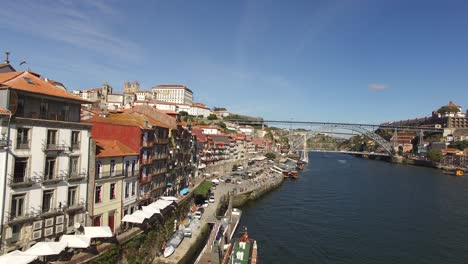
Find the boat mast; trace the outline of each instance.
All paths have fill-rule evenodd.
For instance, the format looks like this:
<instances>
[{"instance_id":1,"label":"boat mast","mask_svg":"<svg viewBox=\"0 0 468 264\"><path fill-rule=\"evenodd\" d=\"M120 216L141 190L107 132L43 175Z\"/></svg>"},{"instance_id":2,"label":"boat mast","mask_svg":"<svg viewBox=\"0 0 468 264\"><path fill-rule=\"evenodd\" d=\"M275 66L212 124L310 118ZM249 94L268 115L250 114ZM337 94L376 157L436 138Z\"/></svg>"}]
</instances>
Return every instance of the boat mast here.
<instances>
[{"instance_id":1,"label":"boat mast","mask_svg":"<svg viewBox=\"0 0 468 264\"><path fill-rule=\"evenodd\" d=\"M304 139L303 154L303 161L307 163L308 163L308 158L307 143L307 135L308 134L304 133Z\"/></svg>"}]
</instances>

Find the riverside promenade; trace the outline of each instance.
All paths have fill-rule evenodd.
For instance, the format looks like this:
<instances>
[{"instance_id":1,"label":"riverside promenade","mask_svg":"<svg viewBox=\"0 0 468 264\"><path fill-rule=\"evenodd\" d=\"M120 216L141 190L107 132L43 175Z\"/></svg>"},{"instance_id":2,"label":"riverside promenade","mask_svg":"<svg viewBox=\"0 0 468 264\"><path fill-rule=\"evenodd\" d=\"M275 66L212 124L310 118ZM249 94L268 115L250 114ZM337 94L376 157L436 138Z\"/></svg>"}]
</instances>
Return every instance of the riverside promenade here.
<instances>
[{"instance_id":1,"label":"riverside promenade","mask_svg":"<svg viewBox=\"0 0 468 264\"><path fill-rule=\"evenodd\" d=\"M189 263L195 257L194 253L198 252L207 242L210 231L210 224L218 223L217 208L221 207L222 197L227 197L229 193L234 194L234 204L237 206L251 199L257 198L262 194L280 185L284 178L281 174L270 171L270 165L265 163L261 167L265 171L256 177L257 178L242 181L240 184L234 183L227 183L221 182L218 184L213 192L215 196L215 202L209 204L202 216L199 228L192 232L192 238L185 238L173 254L168 259L161 256L154 259L153 263L175 264L184 263Z\"/></svg>"}]
</instances>

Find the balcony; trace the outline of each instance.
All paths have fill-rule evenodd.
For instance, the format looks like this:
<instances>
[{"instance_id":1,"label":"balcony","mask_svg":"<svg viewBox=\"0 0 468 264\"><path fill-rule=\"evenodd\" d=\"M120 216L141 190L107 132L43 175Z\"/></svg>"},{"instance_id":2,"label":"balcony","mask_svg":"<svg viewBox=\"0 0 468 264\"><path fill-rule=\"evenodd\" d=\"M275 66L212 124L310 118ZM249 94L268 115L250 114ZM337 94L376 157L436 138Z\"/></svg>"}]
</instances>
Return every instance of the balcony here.
<instances>
[{"instance_id":1,"label":"balcony","mask_svg":"<svg viewBox=\"0 0 468 264\"><path fill-rule=\"evenodd\" d=\"M27 213L23 212L19 215L12 214L11 212L7 212L6 215L7 213L8 224L14 224L18 223L27 222L37 217L38 215L34 213Z\"/></svg>"},{"instance_id":2,"label":"balcony","mask_svg":"<svg viewBox=\"0 0 468 264\"><path fill-rule=\"evenodd\" d=\"M5 148L10 146L11 141L7 140L6 138L2 138L1 140L0 138L0 148Z\"/></svg>"},{"instance_id":3,"label":"balcony","mask_svg":"<svg viewBox=\"0 0 468 264\"><path fill-rule=\"evenodd\" d=\"M153 160L157 160L166 159L170 156L167 154L157 154L153 156Z\"/></svg>"},{"instance_id":4,"label":"balcony","mask_svg":"<svg viewBox=\"0 0 468 264\"><path fill-rule=\"evenodd\" d=\"M43 148L42 148L44 152L54 152L58 153L65 152L69 152L71 148L64 144L43 144Z\"/></svg>"},{"instance_id":5,"label":"balcony","mask_svg":"<svg viewBox=\"0 0 468 264\"><path fill-rule=\"evenodd\" d=\"M153 163L153 159L150 157L148 158L143 158L140 160L140 164L143 165L151 165Z\"/></svg>"},{"instance_id":6,"label":"balcony","mask_svg":"<svg viewBox=\"0 0 468 264\"><path fill-rule=\"evenodd\" d=\"M42 208L41 215L41 217L45 218L53 216L62 214L63 213L63 209L61 208Z\"/></svg>"},{"instance_id":7,"label":"balcony","mask_svg":"<svg viewBox=\"0 0 468 264\"><path fill-rule=\"evenodd\" d=\"M57 184L65 179L63 178L65 177L53 174L51 175L44 175L40 178L43 185L53 185Z\"/></svg>"},{"instance_id":8,"label":"balcony","mask_svg":"<svg viewBox=\"0 0 468 264\"><path fill-rule=\"evenodd\" d=\"M157 144L167 144L169 143L169 139L167 138L158 138L154 140L154 143Z\"/></svg>"},{"instance_id":9,"label":"balcony","mask_svg":"<svg viewBox=\"0 0 468 264\"><path fill-rule=\"evenodd\" d=\"M34 180L27 175L25 174L14 174L9 176L9 184L12 189L19 188L27 188L32 186L35 182Z\"/></svg>"},{"instance_id":10,"label":"balcony","mask_svg":"<svg viewBox=\"0 0 468 264\"><path fill-rule=\"evenodd\" d=\"M152 147L154 143L154 141L150 140L143 140L142 145L144 147Z\"/></svg>"},{"instance_id":11,"label":"balcony","mask_svg":"<svg viewBox=\"0 0 468 264\"><path fill-rule=\"evenodd\" d=\"M118 177L123 176L123 171L121 170L116 170L112 172L110 172L108 171L100 173L100 174L96 176L96 180L101 179L106 179L112 177Z\"/></svg>"},{"instance_id":12,"label":"balcony","mask_svg":"<svg viewBox=\"0 0 468 264\"><path fill-rule=\"evenodd\" d=\"M30 140L19 140L21 141L17 141L16 145L16 149L22 149L27 150L25 149L30 149Z\"/></svg>"},{"instance_id":13,"label":"balcony","mask_svg":"<svg viewBox=\"0 0 468 264\"><path fill-rule=\"evenodd\" d=\"M86 202L82 201L81 202L70 205L68 205L64 206L63 210L67 212L80 211L84 209L85 207L85 203Z\"/></svg>"},{"instance_id":14,"label":"balcony","mask_svg":"<svg viewBox=\"0 0 468 264\"><path fill-rule=\"evenodd\" d=\"M86 177L87 173L85 172L80 173L76 172L69 172L66 174L66 178L68 182L78 182L84 180Z\"/></svg>"}]
</instances>

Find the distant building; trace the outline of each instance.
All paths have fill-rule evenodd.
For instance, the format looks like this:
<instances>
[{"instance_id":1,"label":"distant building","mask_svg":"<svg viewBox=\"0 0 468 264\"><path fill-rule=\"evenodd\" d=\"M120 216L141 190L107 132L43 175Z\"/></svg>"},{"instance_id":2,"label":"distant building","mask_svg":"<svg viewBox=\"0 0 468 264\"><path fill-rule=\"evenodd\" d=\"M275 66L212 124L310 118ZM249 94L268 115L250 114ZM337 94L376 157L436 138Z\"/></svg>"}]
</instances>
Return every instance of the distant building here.
<instances>
[{"instance_id":1,"label":"distant building","mask_svg":"<svg viewBox=\"0 0 468 264\"><path fill-rule=\"evenodd\" d=\"M161 101L180 104L193 105L193 91L188 88L184 85L158 85L152 88L155 99Z\"/></svg>"}]
</instances>

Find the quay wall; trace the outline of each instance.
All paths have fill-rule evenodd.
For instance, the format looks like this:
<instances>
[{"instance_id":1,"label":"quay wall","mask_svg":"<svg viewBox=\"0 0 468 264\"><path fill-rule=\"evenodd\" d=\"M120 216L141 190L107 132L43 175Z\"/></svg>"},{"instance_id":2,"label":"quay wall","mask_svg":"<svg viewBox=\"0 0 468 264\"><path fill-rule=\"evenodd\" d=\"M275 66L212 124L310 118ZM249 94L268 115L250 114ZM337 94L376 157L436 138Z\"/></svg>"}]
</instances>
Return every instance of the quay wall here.
<instances>
[{"instance_id":1,"label":"quay wall","mask_svg":"<svg viewBox=\"0 0 468 264\"><path fill-rule=\"evenodd\" d=\"M237 207L241 206L250 200L254 200L267 193L279 187L282 184L284 177L281 175L276 176L271 182L268 182L253 189L245 192L242 192L234 193L233 202L233 207Z\"/></svg>"}]
</instances>

